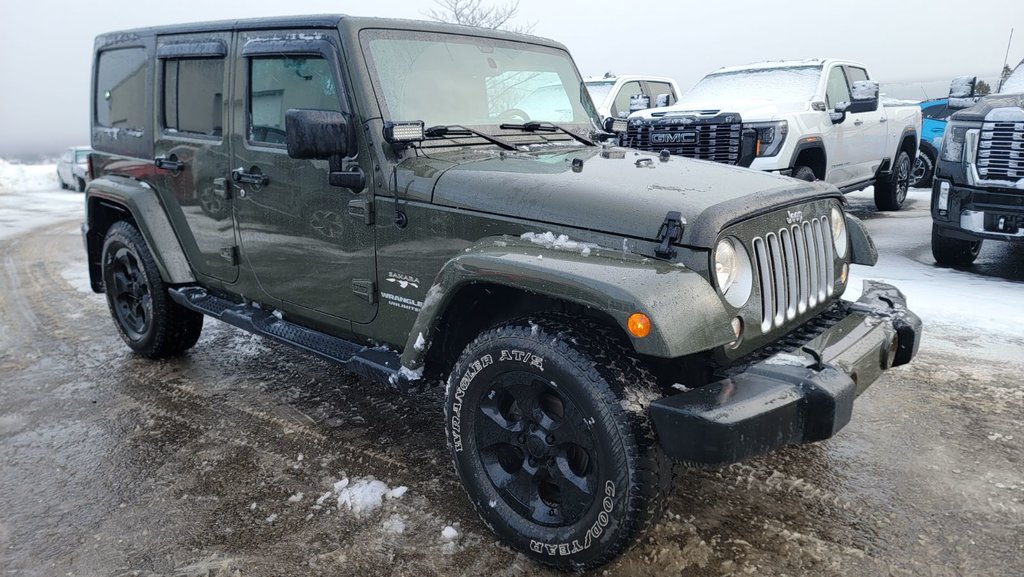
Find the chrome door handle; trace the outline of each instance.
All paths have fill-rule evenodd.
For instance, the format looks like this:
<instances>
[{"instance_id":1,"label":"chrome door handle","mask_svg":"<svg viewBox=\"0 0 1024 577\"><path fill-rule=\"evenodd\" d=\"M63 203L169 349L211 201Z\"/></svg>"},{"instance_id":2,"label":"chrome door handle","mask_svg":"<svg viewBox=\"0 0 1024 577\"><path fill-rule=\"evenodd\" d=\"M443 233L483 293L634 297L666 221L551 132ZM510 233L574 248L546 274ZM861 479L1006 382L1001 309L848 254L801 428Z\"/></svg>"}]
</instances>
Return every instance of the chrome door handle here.
<instances>
[{"instance_id":1,"label":"chrome door handle","mask_svg":"<svg viewBox=\"0 0 1024 577\"><path fill-rule=\"evenodd\" d=\"M863 121L859 119L856 119L854 123L855 126L861 126L863 123Z\"/></svg>"},{"instance_id":2,"label":"chrome door handle","mask_svg":"<svg viewBox=\"0 0 1024 577\"><path fill-rule=\"evenodd\" d=\"M885 117L881 117L879 121L881 123L885 123L887 120L887 118Z\"/></svg>"}]
</instances>

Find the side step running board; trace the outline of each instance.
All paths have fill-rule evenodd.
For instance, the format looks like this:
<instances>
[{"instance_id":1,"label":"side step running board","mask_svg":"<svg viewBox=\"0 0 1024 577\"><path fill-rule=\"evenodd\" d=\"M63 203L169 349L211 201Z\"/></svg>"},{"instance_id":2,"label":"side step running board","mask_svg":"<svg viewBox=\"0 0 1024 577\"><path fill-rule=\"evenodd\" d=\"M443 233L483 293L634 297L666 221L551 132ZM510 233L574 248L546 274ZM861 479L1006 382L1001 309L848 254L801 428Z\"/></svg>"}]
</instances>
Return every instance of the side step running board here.
<instances>
[{"instance_id":1,"label":"side step running board","mask_svg":"<svg viewBox=\"0 0 1024 577\"><path fill-rule=\"evenodd\" d=\"M356 374L382 384L394 386L404 391L410 389L410 381L402 371L398 352L370 348L280 319L270 312L247 304L239 304L210 294L204 289L196 287L169 288L171 299L181 305L247 331L276 341L315 355L326 360L343 364Z\"/></svg>"}]
</instances>

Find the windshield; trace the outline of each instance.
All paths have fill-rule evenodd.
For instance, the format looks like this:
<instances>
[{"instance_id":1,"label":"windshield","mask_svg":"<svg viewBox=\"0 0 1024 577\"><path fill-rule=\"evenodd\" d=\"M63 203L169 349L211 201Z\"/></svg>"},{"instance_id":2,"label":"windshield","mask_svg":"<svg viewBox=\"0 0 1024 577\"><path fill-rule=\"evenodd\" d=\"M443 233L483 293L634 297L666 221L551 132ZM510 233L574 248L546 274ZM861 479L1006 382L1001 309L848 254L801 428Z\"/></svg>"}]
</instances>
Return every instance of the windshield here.
<instances>
[{"instance_id":1,"label":"windshield","mask_svg":"<svg viewBox=\"0 0 1024 577\"><path fill-rule=\"evenodd\" d=\"M1000 89L1000 93L1024 93L1024 64L1017 66L1013 73L1007 78Z\"/></svg>"},{"instance_id":2,"label":"windshield","mask_svg":"<svg viewBox=\"0 0 1024 577\"><path fill-rule=\"evenodd\" d=\"M744 70L711 74L705 77L682 98L681 102L709 101L725 99L754 99L786 102L811 100L815 95L821 73L821 65Z\"/></svg>"},{"instance_id":3,"label":"windshield","mask_svg":"<svg viewBox=\"0 0 1024 577\"><path fill-rule=\"evenodd\" d=\"M581 80L569 55L558 49L497 39L396 30L365 30L360 35L379 103L387 120L396 121L422 120L427 127L441 125L490 126L529 121L544 121L565 124L586 124L588 129L594 127L595 115L590 114L590 101L583 97Z\"/></svg>"},{"instance_id":4,"label":"windshield","mask_svg":"<svg viewBox=\"0 0 1024 577\"><path fill-rule=\"evenodd\" d=\"M589 81L585 83L585 85L594 103L599 105L604 102L613 89L615 82L614 80L608 81L603 80L601 81Z\"/></svg>"}]
</instances>

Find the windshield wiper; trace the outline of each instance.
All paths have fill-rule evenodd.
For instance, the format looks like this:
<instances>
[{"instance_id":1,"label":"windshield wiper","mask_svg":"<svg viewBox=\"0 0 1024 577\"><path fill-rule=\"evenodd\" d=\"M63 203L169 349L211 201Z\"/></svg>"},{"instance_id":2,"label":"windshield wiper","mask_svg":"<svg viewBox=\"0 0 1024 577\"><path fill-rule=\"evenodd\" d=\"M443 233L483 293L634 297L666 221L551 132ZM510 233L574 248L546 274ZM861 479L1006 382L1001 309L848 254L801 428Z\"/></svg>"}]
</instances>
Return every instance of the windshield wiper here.
<instances>
[{"instance_id":1,"label":"windshield wiper","mask_svg":"<svg viewBox=\"0 0 1024 577\"><path fill-rule=\"evenodd\" d=\"M505 141L482 132L459 125L440 125L427 128L424 132L424 136L428 138L441 138L449 136L468 135L476 136L497 145L503 149L512 151L517 150L515 146Z\"/></svg>"},{"instance_id":2,"label":"windshield wiper","mask_svg":"<svg viewBox=\"0 0 1024 577\"><path fill-rule=\"evenodd\" d=\"M594 142L571 131L559 125L545 121L528 121L520 124L506 123L499 125L499 129L505 129L522 130L528 132L554 132L559 131L588 146L597 146Z\"/></svg>"}]
</instances>

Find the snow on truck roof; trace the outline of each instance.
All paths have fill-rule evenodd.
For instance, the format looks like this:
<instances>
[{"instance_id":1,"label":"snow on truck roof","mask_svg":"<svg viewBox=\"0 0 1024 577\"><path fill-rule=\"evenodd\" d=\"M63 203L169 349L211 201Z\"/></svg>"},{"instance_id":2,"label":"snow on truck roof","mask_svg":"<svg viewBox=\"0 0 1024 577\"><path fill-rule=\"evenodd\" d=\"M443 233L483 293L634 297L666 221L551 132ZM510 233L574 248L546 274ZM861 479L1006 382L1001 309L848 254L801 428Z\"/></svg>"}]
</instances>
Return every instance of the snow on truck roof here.
<instances>
[{"instance_id":1,"label":"snow on truck roof","mask_svg":"<svg viewBox=\"0 0 1024 577\"><path fill-rule=\"evenodd\" d=\"M722 67L710 73L711 74L731 73L747 71L802 67L823 66L827 64L836 63L848 64L867 68L863 64L853 61L828 58L807 58L809 59L793 60L764 61L734 66Z\"/></svg>"},{"instance_id":2,"label":"snow on truck roof","mask_svg":"<svg viewBox=\"0 0 1024 577\"><path fill-rule=\"evenodd\" d=\"M583 78L585 83L593 83L602 82L613 83L620 80L624 81L639 80L646 80L661 81L671 83L675 81L671 78L662 76L650 75L606 75L604 76L591 76Z\"/></svg>"}]
</instances>

